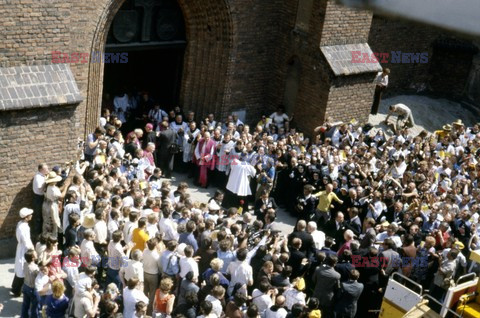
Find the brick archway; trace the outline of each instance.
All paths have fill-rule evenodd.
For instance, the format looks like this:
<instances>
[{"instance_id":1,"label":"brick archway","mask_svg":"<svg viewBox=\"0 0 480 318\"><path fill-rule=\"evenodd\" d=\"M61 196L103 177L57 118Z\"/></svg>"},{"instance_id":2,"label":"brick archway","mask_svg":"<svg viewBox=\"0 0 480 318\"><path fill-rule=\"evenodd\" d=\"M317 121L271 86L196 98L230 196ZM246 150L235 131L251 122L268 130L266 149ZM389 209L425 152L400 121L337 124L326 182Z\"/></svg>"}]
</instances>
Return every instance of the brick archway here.
<instances>
[{"instance_id":1,"label":"brick archway","mask_svg":"<svg viewBox=\"0 0 480 318\"><path fill-rule=\"evenodd\" d=\"M180 94L180 106L186 109L195 111L200 119L210 112L221 114L229 96L228 92L231 78L232 59L234 44L234 32L230 9L227 0L211 0L207 1L189 0L177 0L184 16L187 41ZM102 99L104 63L89 63L87 92L84 135L91 133L98 124ZM125 0L109 0L105 6L96 25L90 52L104 52L108 32L113 19Z\"/></svg>"}]
</instances>

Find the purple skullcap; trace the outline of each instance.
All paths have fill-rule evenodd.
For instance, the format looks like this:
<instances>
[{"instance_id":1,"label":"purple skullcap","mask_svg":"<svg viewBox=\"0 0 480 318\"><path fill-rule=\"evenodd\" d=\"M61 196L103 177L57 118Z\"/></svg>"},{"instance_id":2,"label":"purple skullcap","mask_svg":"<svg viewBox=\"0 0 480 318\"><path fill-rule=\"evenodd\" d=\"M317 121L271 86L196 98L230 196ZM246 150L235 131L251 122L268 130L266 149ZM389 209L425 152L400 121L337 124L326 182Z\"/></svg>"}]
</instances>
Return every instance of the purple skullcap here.
<instances>
[{"instance_id":1,"label":"purple skullcap","mask_svg":"<svg viewBox=\"0 0 480 318\"><path fill-rule=\"evenodd\" d=\"M147 123L146 126L147 128L152 129L153 129L153 125L151 123Z\"/></svg>"}]
</instances>

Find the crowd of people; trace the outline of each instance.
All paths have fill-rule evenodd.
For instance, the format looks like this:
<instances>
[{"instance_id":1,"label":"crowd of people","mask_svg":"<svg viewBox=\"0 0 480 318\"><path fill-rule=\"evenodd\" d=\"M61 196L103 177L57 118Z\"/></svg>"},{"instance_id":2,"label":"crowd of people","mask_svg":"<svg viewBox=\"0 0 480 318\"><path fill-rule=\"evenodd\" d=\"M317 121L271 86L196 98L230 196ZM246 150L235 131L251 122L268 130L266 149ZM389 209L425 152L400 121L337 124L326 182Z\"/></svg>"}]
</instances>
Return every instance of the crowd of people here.
<instances>
[{"instance_id":1,"label":"crowd of people","mask_svg":"<svg viewBox=\"0 0 480 318\"><path fill-rule=\"evenodd\" d=\"M251 128L233 114L220 123L212 114L200 121L192 111L184 114L178 106L168 113L154 102L144 113L142 126L124 135L115 100L114 108L103 112L100 125L81 146L81 160L50 168L41 163L33 180L33 209L22 208L16 232L18 242L12 293L16 296L23 294L22 317L39 317L43 311L47 317L148 317L360 317L377 317L389 277L397 272L420 284L440 302L454 279L476 268L467 262L470 251L480 247L478 240L479 222L480 124L468 128L459 120L432 134L425 131L415 137L405 125L390 137L381 130L374 132L368 124L362 127L349 123L333 123L331 119L315 129L315 136L308 138L292 126L292 117L287 116L281 106L274 114L264 116ZM174 187L173 169L189 176L197 187L217 187L215 195L206 202L198 202L190 196L188 183L180 182ZM292 233L281 233L277 219L280 208L297 219Z\"/></svg>"}]
</instances>

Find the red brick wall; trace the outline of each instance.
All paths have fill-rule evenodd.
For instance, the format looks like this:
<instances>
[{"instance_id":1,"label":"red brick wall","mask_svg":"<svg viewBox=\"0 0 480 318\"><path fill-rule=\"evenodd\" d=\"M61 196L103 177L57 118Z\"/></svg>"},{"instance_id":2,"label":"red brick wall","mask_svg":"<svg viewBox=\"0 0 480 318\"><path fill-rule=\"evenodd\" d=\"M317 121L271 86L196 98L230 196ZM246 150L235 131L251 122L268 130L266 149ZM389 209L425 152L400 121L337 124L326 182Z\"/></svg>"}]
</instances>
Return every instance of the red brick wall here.
<instances>
[{"instance_id":1,"label":"red brick wall","mask_svg":"<svg viewBox=\"0 0 480 318\"><path fill-rule=\"evenodd\" d=\"M31 207L33 194L31 186L31 180L36 172L39 163L46 162L51 167L62 164L67 161L76 158L77 142L76 132L79 128L79 122L75 115L75 106L62 106L50 108L0 112L0 154L0 238L4 238L14 236L16 224L19 220L18 213L21 207Z\"/></svg>"},{"instance_id":2,"label":"red brick wall","mask_svg":"<svg viewBox=\"0 0 480 318\"><path fill-rule=\"evenodd\" d=\"M296 32L290 37L288 54L298 56L301 63L301 76L294 121L295 125L309 134L316 127L324 121L326 116L332 116L334 120L351 120L352 113L362 121L366 121L371 104L372 92L371 84L374 74L358 75L336 78L333 74L320 50L320 46L336 45L367 42L368 34L372 17L370 13L337 5L334 1L323 0L314 2L310 24L308 32ZM293 8L293 3L289 1L291 8Z\"/></svg>"}]
</instances>

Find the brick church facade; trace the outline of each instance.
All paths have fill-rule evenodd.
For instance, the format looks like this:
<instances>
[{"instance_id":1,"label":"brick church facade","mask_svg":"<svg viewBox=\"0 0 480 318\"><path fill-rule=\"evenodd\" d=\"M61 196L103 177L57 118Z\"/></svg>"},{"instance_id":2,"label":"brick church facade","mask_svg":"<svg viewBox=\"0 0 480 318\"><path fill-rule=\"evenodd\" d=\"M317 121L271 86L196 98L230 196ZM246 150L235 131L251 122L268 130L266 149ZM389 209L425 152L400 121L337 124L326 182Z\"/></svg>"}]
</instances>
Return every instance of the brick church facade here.
<instances>
[{"instance_id":1,"label":"brick church facade","mask_svg":"<svg viewBox=\"0 0 480 318\"><path fill-rule=\"evenodd\" d=\"M366 53L400 50L407 52L429 52L429 57L448 46L449 40L441 40L442 32L425 27L373 16L371 12L344 7L331 0L95 0L73 1L49 0L12 0L1 3L0 99L0 239L14 235L19 207L31 205L31 180L40 161L54 166L78 158L78 139L84 139L98 124L107 69L103 63L84 63L52 64L52 51L67 52L143 51L150 45L160 52L165 47L176 48L182 52L176 57L173 73L176 82L172 102L197 113L197 119L213 112L220 120L233 111L243 112L247 123L252 123L263 113L271 113L280 104L285 104L288 113L295 113L295 125L308 134L328 116L345 121L355 118L361 122L367 122L374 88L372 82L382 65L392 68L391 86L396 89L407 89L411 83L429 83L432 88L441 91L446 87L458 96L464 94L477 48L470 41L462 42L439 58L460 58L451 83L437 79L443 74L432 74L429 64L396 65L373 63L351 64L351 50ZM168 12L181 12L181 17L175 21Z\"/></svg>"}]
</instances>

